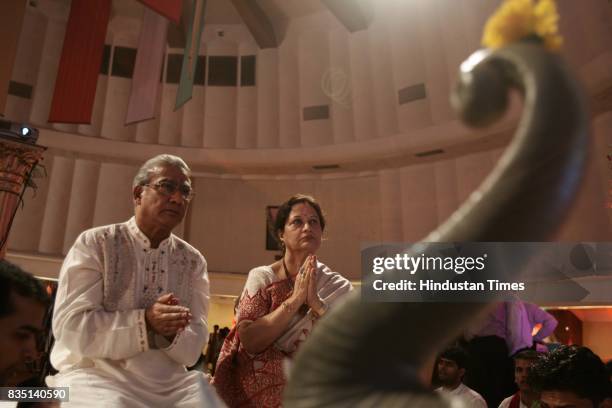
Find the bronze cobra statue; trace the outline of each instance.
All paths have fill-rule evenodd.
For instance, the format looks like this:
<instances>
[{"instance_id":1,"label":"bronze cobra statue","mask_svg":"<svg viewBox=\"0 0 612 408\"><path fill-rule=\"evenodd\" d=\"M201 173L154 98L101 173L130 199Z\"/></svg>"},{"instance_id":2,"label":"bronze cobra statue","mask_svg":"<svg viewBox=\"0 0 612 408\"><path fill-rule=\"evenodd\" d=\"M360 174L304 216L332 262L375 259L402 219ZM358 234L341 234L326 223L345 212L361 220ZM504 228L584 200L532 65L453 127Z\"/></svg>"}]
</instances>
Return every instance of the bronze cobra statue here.
<instances>
[{"instance_id":1,"label":"bronze cobra statue","mask_svg":"<svg viewBox=\"0 0 612 408\"><path fill-rule=\"evenodd\" d=\"M513 139L493 171L470 197L444 224L424 238L424 242L546 241L561 223L578 188L587 154L588 116L579 86L559 56L551 53L535 42L521 42L493 51L479 51L462 64L459 81L452 101L462 120L470 126L486 126L500 117L506 109L510 88L518 89L524 97L523 113ZM287 407L377 406L392 407L442 407L445 402L425 389L418 377L423 367L432 363L438 350L461 333L462 328L488 309L486 303L362 303L359 291L354 291L343 304L327 315L303 346L292 367L290 380L285 392L284 403Z\"/></svg>"}]
</instances>

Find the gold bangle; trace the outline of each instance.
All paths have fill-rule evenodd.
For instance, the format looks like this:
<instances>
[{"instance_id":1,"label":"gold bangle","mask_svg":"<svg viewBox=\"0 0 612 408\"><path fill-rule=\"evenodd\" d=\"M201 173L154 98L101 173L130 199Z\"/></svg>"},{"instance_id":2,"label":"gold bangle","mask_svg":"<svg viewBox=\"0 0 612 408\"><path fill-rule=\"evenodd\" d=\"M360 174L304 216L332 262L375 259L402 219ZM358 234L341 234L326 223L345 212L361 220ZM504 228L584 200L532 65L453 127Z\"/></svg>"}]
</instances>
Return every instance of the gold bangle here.
<instances>
[{"instance_id":1,"label":"gold bangle","mask_svg":"<svg viewBox=\"0 0 612 408\"><path fill-rule=\"evenodd\" d=\"M293 307L290 305L289 305L287 301L283 301L280 306L281 307L283 308L291 314L295 313L294 312Z\"/></svg>"}]
</instances>

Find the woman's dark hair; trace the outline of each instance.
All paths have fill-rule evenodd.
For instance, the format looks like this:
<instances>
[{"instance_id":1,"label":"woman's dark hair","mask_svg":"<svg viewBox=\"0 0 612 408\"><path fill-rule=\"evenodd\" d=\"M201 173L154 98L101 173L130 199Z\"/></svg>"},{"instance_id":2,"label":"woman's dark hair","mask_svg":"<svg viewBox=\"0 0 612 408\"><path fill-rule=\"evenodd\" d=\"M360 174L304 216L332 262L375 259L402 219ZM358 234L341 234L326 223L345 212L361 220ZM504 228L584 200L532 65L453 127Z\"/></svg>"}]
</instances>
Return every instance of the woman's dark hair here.
<instances>
[{"instance_id":1,"label":"woman's dark hair","mask_svg":"<svg viewBox=\"0 0 612 408\"><path fill-rule=\"evenodd\" d=\"M283 231L292 208L295 204L305 203L309 204L316 212L319 218L319 223L323 232L325 228L325 219L320 206L313 197L301 194L296 194L291 197L278 208L274 224L274 236L281 247L284 254L284 247L280 239L280 232Z\"/></svg>"},{"instance_id":2,"label":"woman's dark hair","mask_svg":"<svg viewBox=\"0 0 612 408\"><path fill-rule=\"evenodd\" d=\"M581 346L564 346L542 356L531 368L527 382L535 391L566 391L575 393L578 397L588 399L596 406L610 395L610 381L604 364L599 357L588 348Z\"/></svg>"}]
</instances>

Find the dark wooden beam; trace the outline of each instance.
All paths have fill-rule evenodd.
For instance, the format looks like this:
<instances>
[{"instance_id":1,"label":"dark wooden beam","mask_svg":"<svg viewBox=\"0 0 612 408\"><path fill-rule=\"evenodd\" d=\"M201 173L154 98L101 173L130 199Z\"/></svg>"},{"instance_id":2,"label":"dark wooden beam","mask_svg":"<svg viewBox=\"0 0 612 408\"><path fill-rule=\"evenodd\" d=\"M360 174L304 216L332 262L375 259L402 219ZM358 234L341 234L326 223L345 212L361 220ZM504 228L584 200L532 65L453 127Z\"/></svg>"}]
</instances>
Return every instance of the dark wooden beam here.
<instances>
[{"instance_id":1,"label":"dark wooden beam","mask_svg":"<svg viewBox=\"0 0 612 408\"><path fill-rule=\"evenodd\" d=\"M362 0L322 0L322 2L350 32L354 32L367 29L372 21L373 17L373 11L371 6L369 3Z\"/></svg>"},{"instance_id":2,"label":"dark wooden beam","mask_svg":"<svg viewBox=\"0 0 612 408\"><path fill-rule=\"evenodd\" d=\"M232 3L245 24L248 28L253 36L259 47L263 49L268 48L278 48L278 42L271 21L255 0L232 0Z\"/></svg>"}]
</instances>

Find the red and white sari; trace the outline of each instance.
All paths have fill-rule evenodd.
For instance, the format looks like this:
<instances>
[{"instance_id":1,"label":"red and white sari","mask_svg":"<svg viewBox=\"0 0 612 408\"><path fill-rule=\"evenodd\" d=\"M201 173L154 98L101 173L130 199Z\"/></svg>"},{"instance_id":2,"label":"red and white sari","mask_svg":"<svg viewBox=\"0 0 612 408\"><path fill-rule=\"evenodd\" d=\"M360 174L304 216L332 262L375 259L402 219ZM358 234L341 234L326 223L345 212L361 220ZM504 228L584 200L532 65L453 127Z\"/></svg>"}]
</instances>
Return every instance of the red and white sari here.
<instances>
[{"instance_id":1,"label":"red and white sari","mask_svg":"<svg viewBox=\"0 0 612 408\"><path fill-rule=\"evenodd\" d=\"M293 288L289 279L278 279L270 266L261 266L250 271L243 291L237 314L237 323L226 338L219 357L213 382L219 395L229 407L276 407L281 406L282 393L286 380L283 370L283 363L287 357L291 359L301 343L306 339L312 330L316 317L311 311L296 314L284 334L265 350L255 355L249 354L242 345L238 335L237 328L242 321L254 321L272 312L284 301L290 297ZM337 273L333 272L322 263L318 263L317 288L319 296L331 308L337 300L352 289L350 282Z\"/></svg>"}]
</instances>

